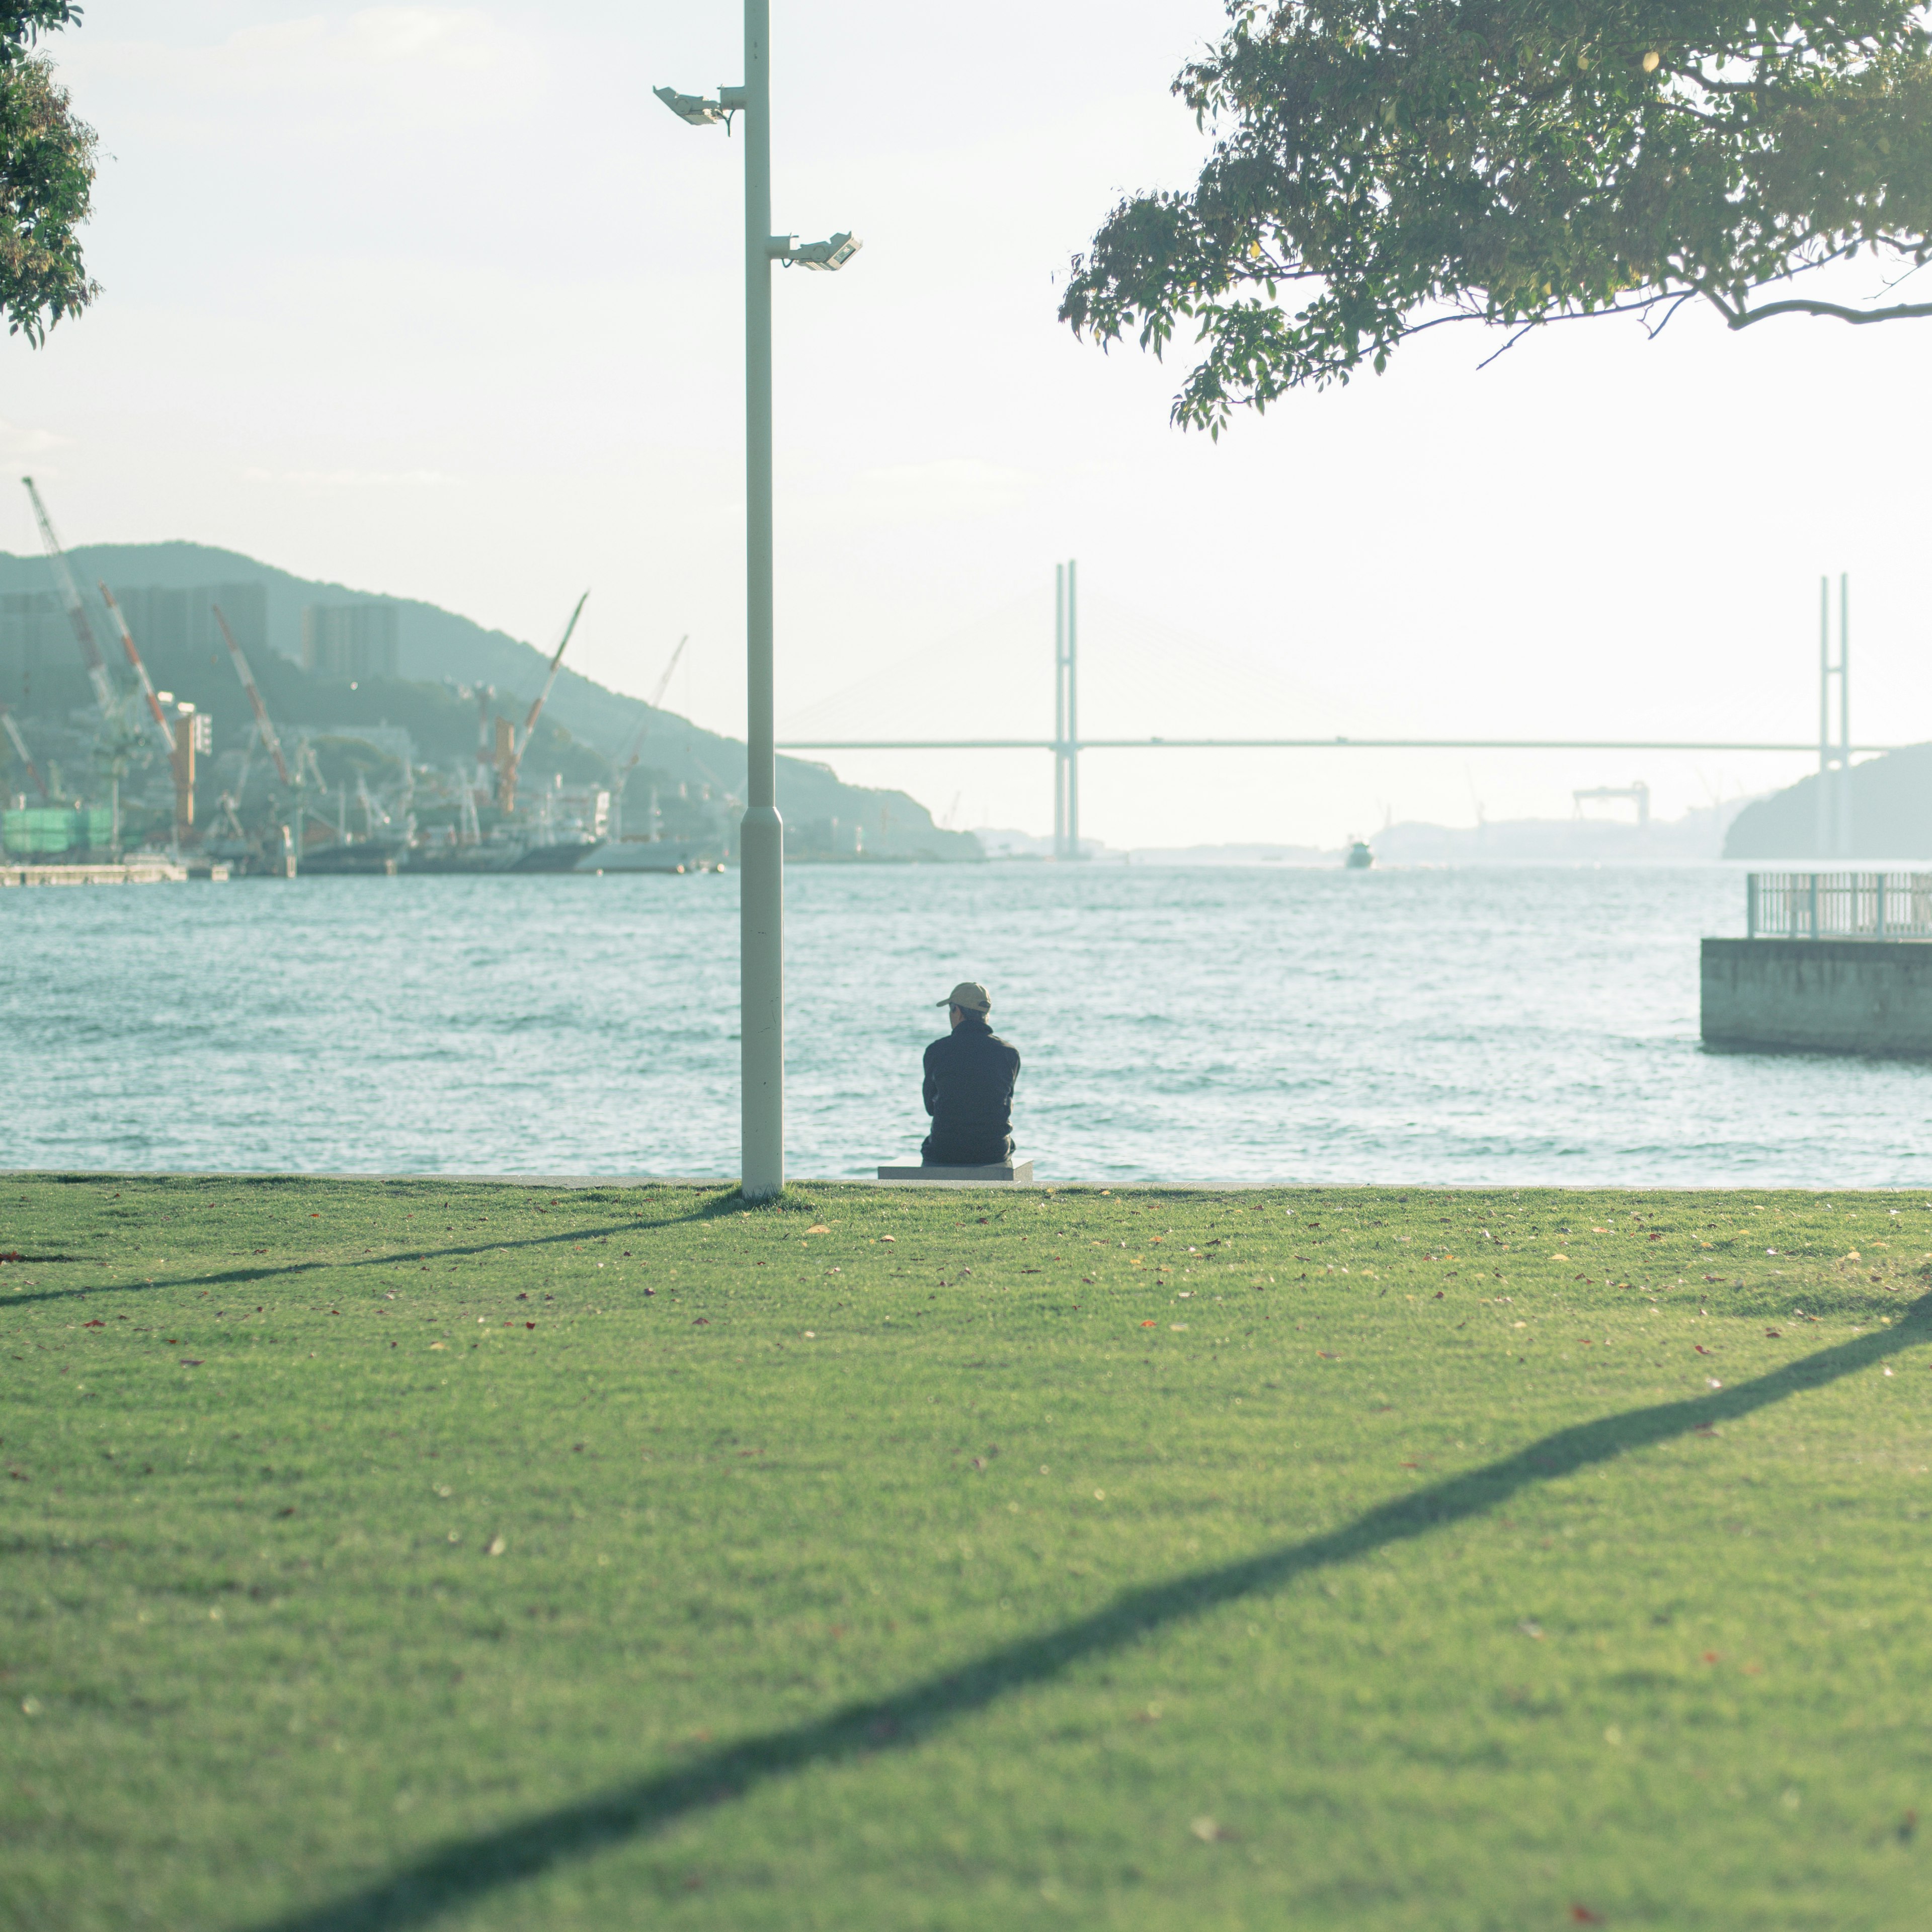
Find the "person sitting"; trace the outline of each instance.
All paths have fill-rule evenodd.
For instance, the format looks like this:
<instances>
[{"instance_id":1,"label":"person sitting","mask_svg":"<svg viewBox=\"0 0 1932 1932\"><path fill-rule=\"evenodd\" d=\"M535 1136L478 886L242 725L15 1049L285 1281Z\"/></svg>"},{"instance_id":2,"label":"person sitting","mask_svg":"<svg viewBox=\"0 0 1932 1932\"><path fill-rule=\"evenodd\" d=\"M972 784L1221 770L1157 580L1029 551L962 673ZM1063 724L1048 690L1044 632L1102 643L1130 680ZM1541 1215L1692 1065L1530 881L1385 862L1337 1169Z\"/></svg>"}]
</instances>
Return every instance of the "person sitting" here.
<instances>
[{"instance_id":1,"label":"person sitting","mask_svg":"<svg viewBox=\"0 0 1932 1932\"><path fill-rule=\"evenodd\" d=\"M1021 1061L1016 1049L992 1033L987 1018L991 1003L986 988L976 982L960 982L939 1005L947 1008L951 1031L927 1047L924 1056L923 1102L934 1126L920 1149L923 1165L976 1166L1005 1162L1012 1154L1010 1114L1012 1094Z\"/></svg>"}]
</instances>

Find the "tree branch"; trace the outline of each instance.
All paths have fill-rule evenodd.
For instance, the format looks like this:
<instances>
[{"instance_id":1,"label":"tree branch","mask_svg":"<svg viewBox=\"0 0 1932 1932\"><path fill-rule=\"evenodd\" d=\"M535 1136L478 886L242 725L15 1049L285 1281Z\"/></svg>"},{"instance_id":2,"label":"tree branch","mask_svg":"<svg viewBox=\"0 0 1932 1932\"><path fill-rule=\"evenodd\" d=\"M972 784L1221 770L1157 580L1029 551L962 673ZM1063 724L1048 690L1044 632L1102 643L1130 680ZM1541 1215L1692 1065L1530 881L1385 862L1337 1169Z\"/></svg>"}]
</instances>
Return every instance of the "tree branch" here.
<instances>
[{"instance_id":1,"label":"tree branch","mask_svg":"<svg viewBox=\"0 0 1932 1932\"><path fill-rule=\"evenodd\" d=\"M1932 317L1932 302L1898 304L1883 309L1862 310L1836 304L1801 298L1786 298L1754 310L1730 310L1720 301L1717 304L1726 315L1729 327L1736 331L1778 314L1796 313L1834 318L1852 324L1864 324L1894 320Z\"/></svg>"}]
</instances>

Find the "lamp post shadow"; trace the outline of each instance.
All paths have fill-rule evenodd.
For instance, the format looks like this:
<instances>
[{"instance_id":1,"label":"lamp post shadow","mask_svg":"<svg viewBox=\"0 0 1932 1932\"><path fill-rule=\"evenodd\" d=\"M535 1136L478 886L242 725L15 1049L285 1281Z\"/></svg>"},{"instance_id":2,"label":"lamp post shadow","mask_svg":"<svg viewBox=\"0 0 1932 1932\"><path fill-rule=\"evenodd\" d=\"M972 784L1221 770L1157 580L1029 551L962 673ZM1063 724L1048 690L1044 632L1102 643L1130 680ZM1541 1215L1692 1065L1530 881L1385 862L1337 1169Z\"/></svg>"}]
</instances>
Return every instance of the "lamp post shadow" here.
<instances>
[{"instance_id":1,"label":"lamp post shadow","mask_svg":"<svg viewBox=\"0 0 1932 1932\"><path fill-rule=\"evenodd\" d=\"M1483 1516L1523 1490L1820 1388L1932 1336L1932 1294L1914 1302L1894 1328L1844 1342L1733 1388L1580 1424L1543 1437L1508 1456L1382 1504L1334 1530L1237 1561L1127 1591L1088 1618L994 1648L948 1671L796 1726L750 1736L673 1770L656 1773L522 1821L446 1843L388 1877L337 1899L263 1922L255 1932L398 1932L428 1924L472 1899L658 1831L688 1812L746 1796L759 1786L818 1764L914 1748L932 1732L1156 1631L1354 1558Z\"/></svg>"}]
</instances>

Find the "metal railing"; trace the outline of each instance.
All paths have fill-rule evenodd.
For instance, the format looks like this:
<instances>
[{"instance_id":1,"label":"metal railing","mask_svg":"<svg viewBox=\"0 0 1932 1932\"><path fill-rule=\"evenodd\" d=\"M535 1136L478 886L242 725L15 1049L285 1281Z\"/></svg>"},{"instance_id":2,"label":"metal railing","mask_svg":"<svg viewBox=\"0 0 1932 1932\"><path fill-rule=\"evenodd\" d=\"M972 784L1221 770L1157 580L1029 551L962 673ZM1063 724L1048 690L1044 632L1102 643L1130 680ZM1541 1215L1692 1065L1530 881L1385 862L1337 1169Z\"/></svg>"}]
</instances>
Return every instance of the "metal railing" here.
<instances>
[{"instance_id":1,"label":"metal railing","mask_svg":"<svg viewBox=\"0 0 1932 1932\"><path fill-rule=\"evenodd\" d=\"M1749 938L1883 939L1932 938L1932 874L1903 872L1793 872L1748 874L1747 931Z\"/></svg>"}]
</instances>

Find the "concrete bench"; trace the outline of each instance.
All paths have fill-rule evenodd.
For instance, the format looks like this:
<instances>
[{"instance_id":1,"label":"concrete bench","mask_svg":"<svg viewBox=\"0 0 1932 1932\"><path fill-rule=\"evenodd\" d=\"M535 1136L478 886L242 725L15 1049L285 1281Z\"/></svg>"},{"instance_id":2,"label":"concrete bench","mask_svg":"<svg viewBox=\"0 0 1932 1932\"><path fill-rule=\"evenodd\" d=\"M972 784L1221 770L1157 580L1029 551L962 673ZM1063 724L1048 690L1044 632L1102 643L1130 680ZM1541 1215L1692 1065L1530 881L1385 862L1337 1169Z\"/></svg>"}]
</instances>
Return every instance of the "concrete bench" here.
<instances>
[{"instance_id":1,"label":"concrete bench","mask_svg":"<svg viewBox=\"0 0 1932 1932\"><path fill-rule=\"evenodd\" d=\"M1030 1184L1034 1178L1034 1163L1030 1160L1000 1162L982 1166L958 1166L932 1164L880 1166L876 1172L881 1181L938 1181Z\"/></svg>"}]
</instances>

